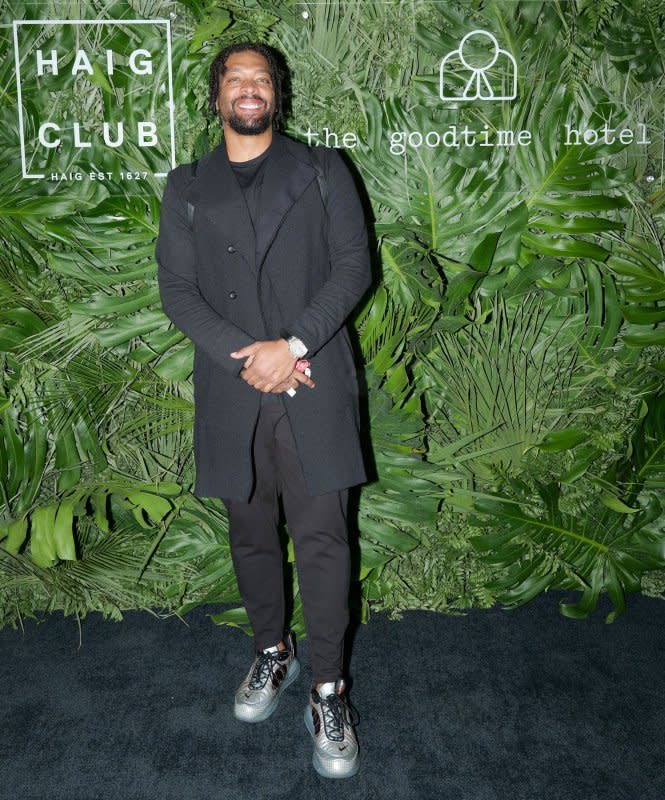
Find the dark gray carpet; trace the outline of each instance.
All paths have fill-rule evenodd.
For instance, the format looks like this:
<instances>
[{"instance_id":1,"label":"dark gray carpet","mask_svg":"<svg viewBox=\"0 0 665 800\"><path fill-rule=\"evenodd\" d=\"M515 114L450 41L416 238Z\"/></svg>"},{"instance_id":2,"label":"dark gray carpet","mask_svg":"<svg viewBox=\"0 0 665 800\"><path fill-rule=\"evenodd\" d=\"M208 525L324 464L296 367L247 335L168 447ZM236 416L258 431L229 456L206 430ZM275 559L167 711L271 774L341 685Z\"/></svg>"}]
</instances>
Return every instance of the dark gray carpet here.
<instances>
[{"instance_id":1,"label":"dark gray carpet","mask_svg":"<svg viewBox=\"0 0 665 800\"><path fill-rule=\"evenodd\" d=\"M665 798L664 754L665 702L665 602L640 596L630 596L626 613L610 626L603 623L606 601L592 619L573 621L559 616L557 602L567 595L552 591L515 612L475 610L458 619L427 612L408 612L399 623L377 614L354 632L350 653L351 700L360 713L361 772L342 782L322 779L311 768L311 743L302 718L310 678L307 640L299 642L302 676L286 691L274 716L257 726L237 722L232 715L232 696L252 660L251 639L236 629L215 627L206 616L211 607L192 612L186 625L174 618L161 621L146 613L130 612L121 623L103 621L96 613L84 620L82 648L75 620L53 613L39 624L27 620L26 631L0 630L0 676L3 699L0 754L0 797L15 800L240 800L291 798L503 800L659 800Z\"/></svg>"}]
</instances>

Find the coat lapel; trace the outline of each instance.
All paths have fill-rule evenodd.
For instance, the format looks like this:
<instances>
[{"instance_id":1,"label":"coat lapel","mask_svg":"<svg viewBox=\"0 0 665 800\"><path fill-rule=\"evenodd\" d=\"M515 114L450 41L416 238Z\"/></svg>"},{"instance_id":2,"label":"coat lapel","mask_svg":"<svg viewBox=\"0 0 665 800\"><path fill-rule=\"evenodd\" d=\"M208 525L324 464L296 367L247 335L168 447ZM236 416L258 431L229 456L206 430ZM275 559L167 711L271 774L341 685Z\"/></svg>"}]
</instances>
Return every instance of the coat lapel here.
<instances>
[{"instance_id":1,"label":"coat lapel","mask_svg":"<svg viewBox=\"0 0 665 800\"><path fill-rule=\"evenodd\" d=\"M245 260L251 268L255 270L255 233L243 193L229 163L224 141L211 152L206 168L200 168L187 198L196 206L200 206L205 216L219 231L227 247L232 246Z\"/></svg>"},{"instance_id":2,"label":"coat lapel","mask_svg":"<svg viewBox=\"0 0 665 800\"><path fill-rule=\"evenodd\" d=\"M288 147L288 139L275 132L273 139L271 156L266 165L261 193L261 209L262 217L256 240L256 265L260 268L277 233L285 216L312 181L316 178L316 169L292 155Z\"/></svg>"},{"instance_id":3,"label":"coat lapel","mask_svg":"<svg viewBox=\"0 0 665 800\"><path fill-rule=\"evenodd\" d=\"M273 138L271 155L266 164L261 192L261 222L256 236L243 194L228 159L224 141L212 151L206 167L199 169L197 177L188 192L188 200L196 206L200 205L206 217L219 231L227 246L232 246L240 253L251 268L256 270L260 269L285 216L307 187L316 177L316 170L290 153L287 138L275 133Z\"/></svg>"}]
</instances>

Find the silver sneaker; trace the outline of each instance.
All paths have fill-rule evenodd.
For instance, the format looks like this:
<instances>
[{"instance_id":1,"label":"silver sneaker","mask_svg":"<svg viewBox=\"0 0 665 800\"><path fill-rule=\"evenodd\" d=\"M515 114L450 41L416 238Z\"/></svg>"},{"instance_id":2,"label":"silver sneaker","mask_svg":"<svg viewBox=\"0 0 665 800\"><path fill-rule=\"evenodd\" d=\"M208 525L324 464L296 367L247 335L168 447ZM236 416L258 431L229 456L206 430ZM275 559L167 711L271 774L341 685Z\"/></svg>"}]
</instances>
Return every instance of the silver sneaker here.
<instances>
[{"instance_id":1,"label":"silver sneaker","mask_svg":"<svg viewBox=\"0 0 665 800\"><path fill-rule=\"evenodd\" d=\"M331 778L340 778L351 777L358 772L360 765L358 754L359 748L353 726L358 724L358 714L344 699L345 682L342 677L335 682L324 683L319 692L312 686L308 705L305 711L305 724L314 741L313 766L320 775Z\"/></svg>"},{"instance_id":2,"label":"silver sneaker","mask_svg":"<svg viewBox=\"0 0 665 800\"><path fill-rule=\"evenodd\" d=\"M237 719L248 722L259 722L268 718L276 709L282 691L296 679L300 671L300 665L295 655L293 633L289 632L284 639L287 649L278 652L277 645L258 652L246 677L235 692L234 715Z\"/></svg>"}]
</instances>

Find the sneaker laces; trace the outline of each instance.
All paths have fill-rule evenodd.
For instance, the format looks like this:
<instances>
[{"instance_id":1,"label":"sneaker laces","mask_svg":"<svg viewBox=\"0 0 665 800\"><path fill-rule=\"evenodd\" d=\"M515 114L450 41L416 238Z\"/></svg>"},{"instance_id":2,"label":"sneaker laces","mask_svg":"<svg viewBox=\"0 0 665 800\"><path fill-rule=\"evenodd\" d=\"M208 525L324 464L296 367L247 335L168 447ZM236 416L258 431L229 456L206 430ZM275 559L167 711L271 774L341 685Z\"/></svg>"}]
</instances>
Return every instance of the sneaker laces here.
<instances>
[{"instance_id":1,"label":"sneaker laces","mask_svg":"<svg viewBox=\"0 0 665 800\"><path fill-rule=\"evenodd\" d=\"M254 689L258 689L263 688L269 678L271 677L275 667L281 666L285 663L279 656L286 651L269 652L271 651L263 651L258 654L247 688Z\"/></svg>"},{"instance_id":2,"label":"sneaker laces","mask_svg":"<svg viewBox=\"0 0 665 800\"><path fill-rule=\"evenodd\" d=\"M343 741L344 737L344 721L349 725L357 725L359 721L359 716L356 710L351 707L341 696L335 693L330 693L327 698L320 697L320 702L323 715L325 732L329 740L334 741Z\"/></svg>"}]
</instances>

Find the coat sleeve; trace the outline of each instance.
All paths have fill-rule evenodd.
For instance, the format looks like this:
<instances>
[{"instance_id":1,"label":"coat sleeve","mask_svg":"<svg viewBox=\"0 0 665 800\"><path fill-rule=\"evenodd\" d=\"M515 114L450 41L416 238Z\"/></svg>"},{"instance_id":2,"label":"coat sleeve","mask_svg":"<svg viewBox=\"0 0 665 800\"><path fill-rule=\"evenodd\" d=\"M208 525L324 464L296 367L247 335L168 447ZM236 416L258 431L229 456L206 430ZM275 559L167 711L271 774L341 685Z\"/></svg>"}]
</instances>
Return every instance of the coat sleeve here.
<instances>
[{"instance_id":1,"label":"coat sleeve","mask_svg":"<svg viewBox=\"0 0 665 800\"><path fill-rule=\"evenodd\" d=\"M332 148L328 153L326 212L328 216L328 241L330 260L330 275L324 284L314 296L309 304L289 327L289 333L301 339L308 348L308 356L313 355L338 331L371 283L371 272L366 225L362 205L350 173L339 154Z\"/></svg>"},{"instance_id":2,"label":"coat sleeve","mask_svg":"<svg viewBox=\"0 0 665 800\"><path fill-rule=\"evenodd\" d=\"M230 353L252 343L254 338L216 312L201 294L197 279L196 253L192 230L187 217L187 206L176 186L178 169L169 173L162 200L159 228L155 254L158 267L158 283L163 310L180 331L230 373L238 375L243 366L243 360L230 358Z\"/></svg>"}]
</instances>

